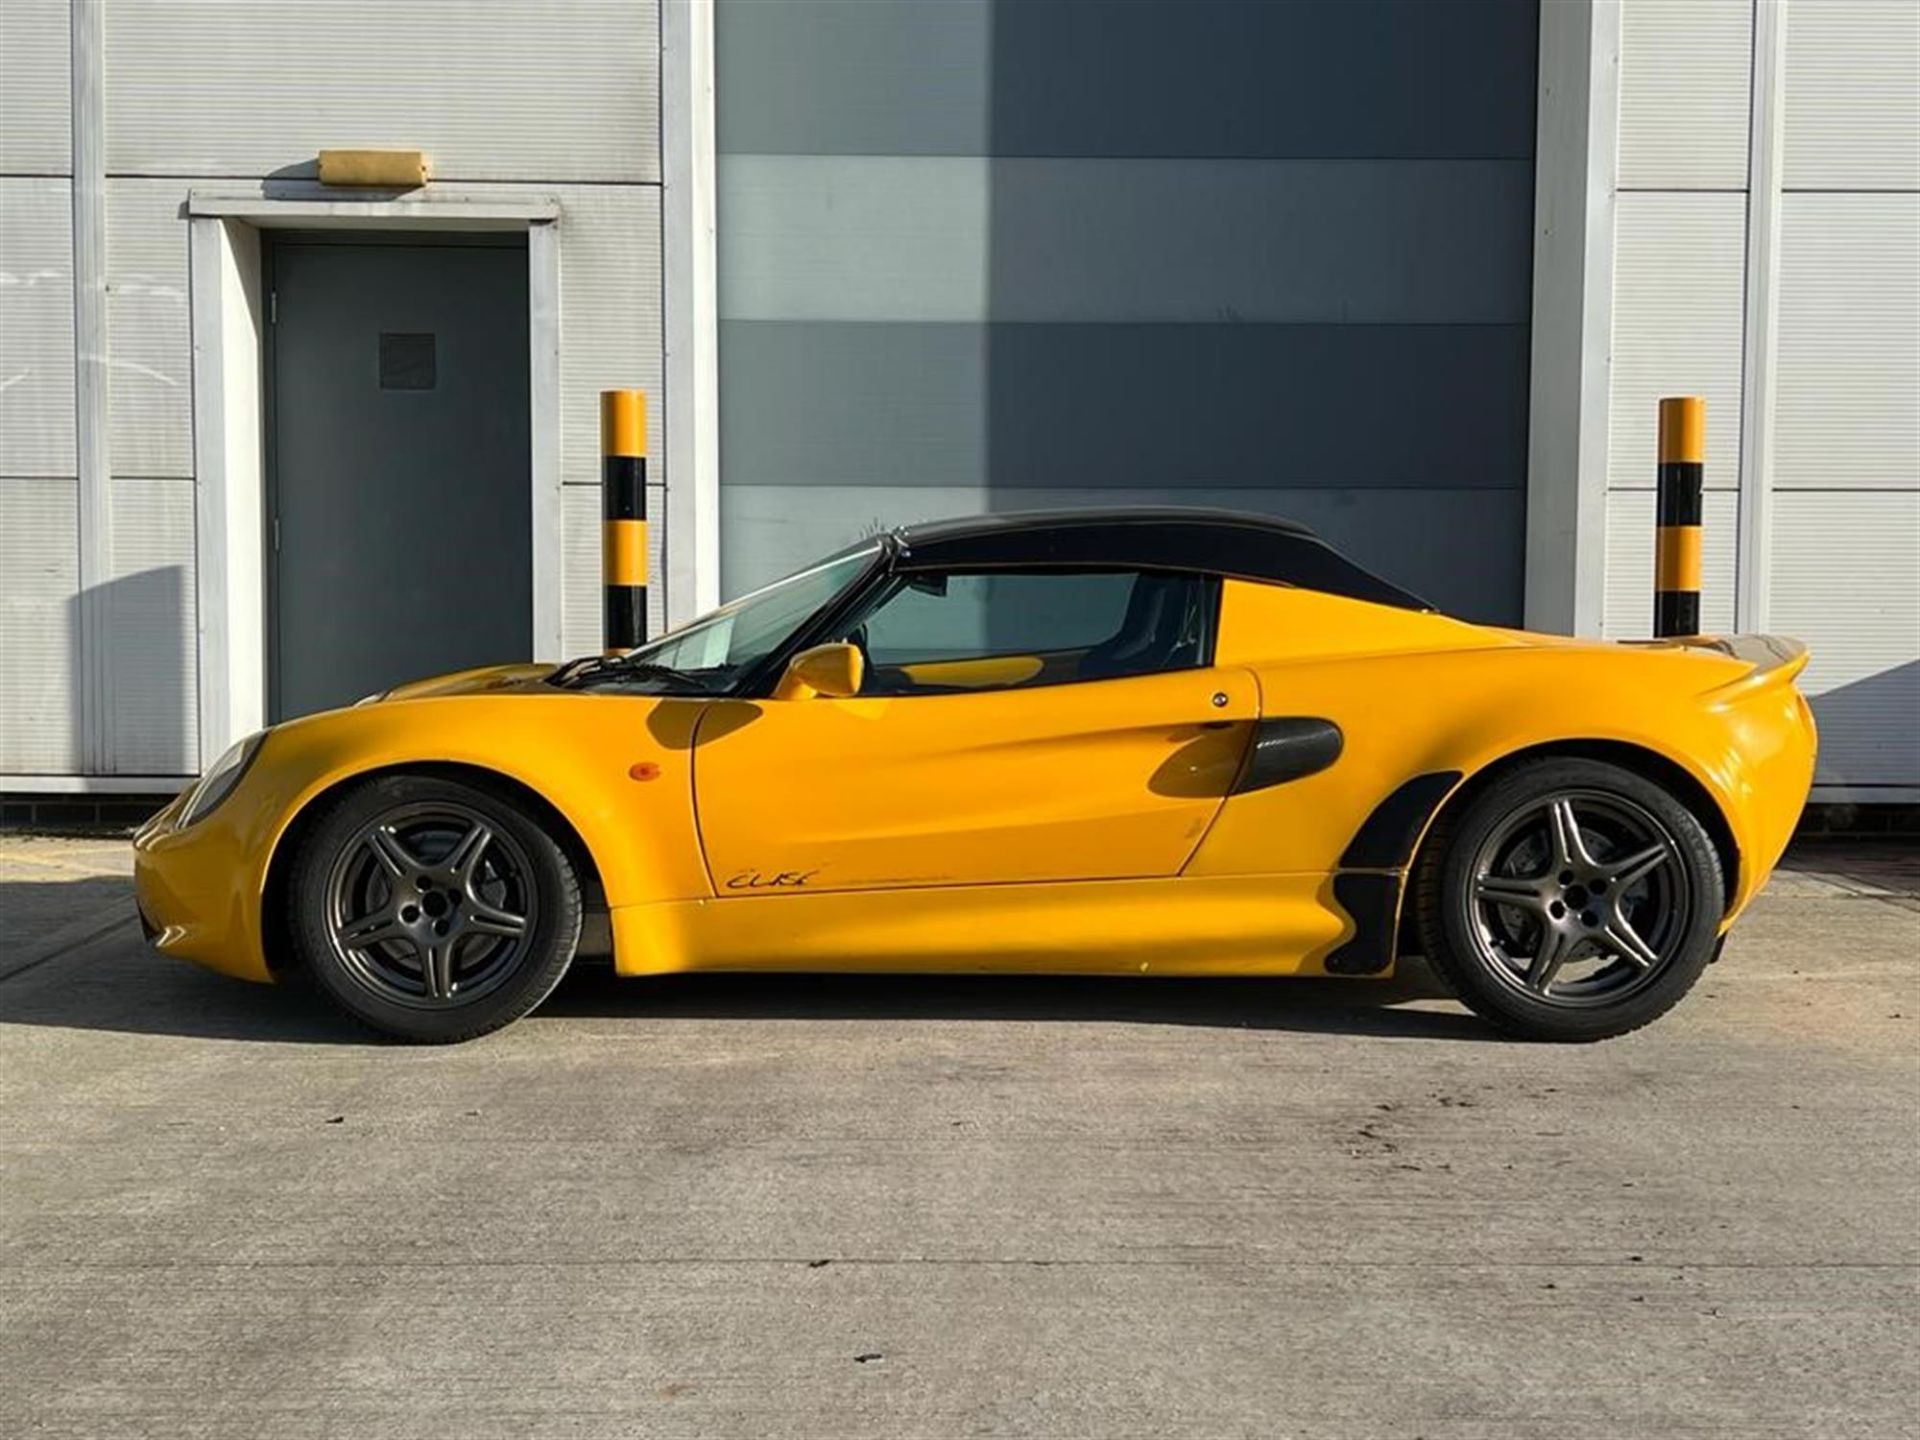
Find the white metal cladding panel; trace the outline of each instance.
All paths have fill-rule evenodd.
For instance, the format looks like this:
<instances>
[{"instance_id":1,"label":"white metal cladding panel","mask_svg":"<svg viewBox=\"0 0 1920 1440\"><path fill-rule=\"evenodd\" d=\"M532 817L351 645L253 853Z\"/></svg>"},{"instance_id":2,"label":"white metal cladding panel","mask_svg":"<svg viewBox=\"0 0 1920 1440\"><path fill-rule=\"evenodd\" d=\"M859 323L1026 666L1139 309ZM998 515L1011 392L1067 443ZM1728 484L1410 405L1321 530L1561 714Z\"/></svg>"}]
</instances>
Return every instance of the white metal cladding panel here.
<instances>
[{"instance_id":1,"label":"white metal cladding panel","mask_svg":"<svg viewBox=\"0 0 1920 1440\"><path fill-rule=\"evenodd\" d=\"M561 357L563 477L568 483L599 483L598 393L605 388L640 386L648 393L649 478L664 483L663 347L660 194L658 188L617 186L561 189Z\"/></svg>"},{"instance_id":2,"label":"white metal cladding panel","mask_svg":"<svg viewBox=\"0 0 1920 1440\"><path fill-rule=\"evenodd\" d=\"M106 17L108 161L111 174L265 176L289 166L310 166L321 147L404 146L427 150L437 176L453 180L658 181L658 16L656 0L546 0L538 5L476 4L469 0L335 0L325 5L302 0L113 0Z\"/></svg>"},{"instance_id":3,"label":"white metal cladding panel","mask_svg":"<svg viewBox=\"0 0 1920 1440\"><path fill-rule=\"evenodd\" d=\"M601 649L603 619L601 569L601 501L598 487L568 486L563 490L563 543L564 561L562 622L564 657L539 657L556 659L596 653ZM665 610L664 559L666 534L664 489L649 485L648 503L649 635L663 634Z\"/></svg>"},{"instance_id":4,"label":"white metal cladding panel","mask_svg":"<svg viewBox=\"0 0 1920 1440\"><path fill-rule=\"evenodd\" d=\"M1603 632L1608 638L1645 638L1652 634L1655 521L1655 494L1648 490L1617 490L1608 494ZM1734 628L1738 497L1736 492L1720 491L1707 494L1703 512L1703 541L1701 626L1706 633L1725 633Z\"/></svg>"},{"instance_id":5,"label":"white metal cladding panel","mask_svg":"<svg viewBox=\"0 0 1920 1440\"><path fill-rule=\"evenodd\" d=\"M119 774L180 775L197 772L197 690L194 484L190 479L114 479L113 484L113 577L105 588L105 618L108 640L108 710L110 729L110 770Z\"/></svg>"},{"instance_id":6,"label":"white metal cladding panel","mask_svg":"<svg viewBox=\"0 0 1920 1440\"><path fill-rule=\"evenodd\" d=\"M1920 193L1788 194L1782 198L1778 378L1775 418L1775 486L1787 488L1920 488Z\"/></svg>"},{"instance_id":7,"label":"white metal cladding panel","mask_svg":"<svg viewBox=\"0 0 1920 1440\"><path fill-rule=\"evenodd\" d=\"M1913 0L1795 0L1787 6L1784 179L1787 189L1920 189L1920 14Z\"/></svg>"},{"instance_id":8,"label":"white metal cladding panel","mask_svg":"<svg viewBox=\"0 0 1920 1440\"><path fill-rule=\"evenodd\" d=\"M75 473L74 312L70 185L65 179L0 178L0 475L66 476Z\"/></svg>"},{"instance_id":9,"label":"white metal cladding panel","mask_svg":"<svg viewBox=\"0 0 1920 1440\"><path fill-rule=\"evenodd\" d=\"M1111 322L1525 323L1529 314L1532 161L1046 159L963 157L728 155L719 162L723 226L719 291L723 319Z\"/></svg>"},{"instance_id":10,"label":"white metal cladding panel","mask_svg":"<svg viewBox=\"0 0 1920 1440\"><path fill-rule=\"evenodd\" d=\"M0 773L76 773L79 767L77 650L79 645L78 594L77 484L73 479L0 478Z\"/></svg>"},{"instance_id":11,"label":"white metal cladding panel","mask_svg":"<svg viewBox=\"0 0 1920 1440\"><path fill-rule=\"evenodd\" d=\"M1747 183L1752 27L1752 0L1624 0L1620 18L1618 184L1623 188L1744 190Z\"/></svg>"},{"instance_id":12,"label":"white metal cladding panel","mask_svg":"<svg viewBox=\"0 0 1920 1440\"><path fill-rule=\"evenodd\" d=\"M0 174L65 175L71 168L70 119L69 0L0 0Z\"/></svg>"},{"instance_id":13,"label":"white metal cladding panel","mask_svg":"<svg viewBox=\"0 0 1920 1440\"><path fill-rule=\"evenodd\" d=\"M1707 484L1711 488L1737 488L1741 410L1745 194L1629 193L1617 197L1612 347L1609 484L1613 488L1651 487L1655 482L1657 458L1657 401L1664 396L1698 394L1707 399Z\"/></svg>"},{"instance_id":14,"label":"white metal cladding panel","mask_svg":"<svg viewBox=\"0 0 1920 1440\"><path fill-rule=\"evenodd\" d=\"M107 185L111 421L110 462L116 474L154 477L192 476L192 373L188 267L189 223L180 215L189 187L184 181L110 180Z\"/></svg>"},{"instance_id":15,"label":"white metal cladding panel","mask_svg":"<svg viewBox=\"0 0 1920 1440\"><path fill-rule=\"evenodd\" d=\"M1849 493L1788 492L1775 497L1770 629L1805 640L1813 654L1801 685L1812 697L1821 733L1819 779L1826 784L1920 786L1920 491L1861 491Z\"/></svg>"}]
</instances>

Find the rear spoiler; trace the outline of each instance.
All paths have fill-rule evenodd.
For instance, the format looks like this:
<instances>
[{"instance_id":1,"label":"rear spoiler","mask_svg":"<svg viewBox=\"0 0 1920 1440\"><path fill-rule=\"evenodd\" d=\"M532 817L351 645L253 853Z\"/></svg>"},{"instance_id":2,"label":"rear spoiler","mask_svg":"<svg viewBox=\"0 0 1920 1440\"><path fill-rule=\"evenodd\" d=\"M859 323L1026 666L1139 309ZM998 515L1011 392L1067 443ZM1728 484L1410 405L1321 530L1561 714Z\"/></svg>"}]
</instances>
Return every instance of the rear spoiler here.
<instances>
[{"instance_id":1,"label":"rear spoiler","mask_svg":"<svg viewBox=\"0 0 1920 1440\"><path fill-rule=\"evenodd\" d=\"M1747 672L1709 692L1717 696L1726 696L1731 692L1790 682L1804 670L1810 658L1805 643L1791 637L1760 633L1671 637L1657 640L1624 642L1634 646L1677 648L1713 652L1752 667Z\"/></svg>"}]
</instances>

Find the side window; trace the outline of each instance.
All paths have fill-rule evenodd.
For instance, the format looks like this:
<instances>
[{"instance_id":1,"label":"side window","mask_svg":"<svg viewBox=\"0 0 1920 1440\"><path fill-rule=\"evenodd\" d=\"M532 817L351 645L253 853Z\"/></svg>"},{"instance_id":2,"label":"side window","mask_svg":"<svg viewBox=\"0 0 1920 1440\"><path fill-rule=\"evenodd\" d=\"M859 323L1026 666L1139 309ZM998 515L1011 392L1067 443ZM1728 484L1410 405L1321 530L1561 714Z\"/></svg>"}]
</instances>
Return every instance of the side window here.
<instances>
[{"instance_id":1,"label":"side window","mask_svg":"<svg viewBox=\"0 0 1920 1440\"><path fill-rule=\"evenodd\" d=\"M1217 586L1207 577L1131 571L994 572L924 574L898 580L850 631L848 638L862 646L868 663L863 693L881 695L932 694L1051 685L1195 667L1205 663Z\"/></svg>"}]
</instances>

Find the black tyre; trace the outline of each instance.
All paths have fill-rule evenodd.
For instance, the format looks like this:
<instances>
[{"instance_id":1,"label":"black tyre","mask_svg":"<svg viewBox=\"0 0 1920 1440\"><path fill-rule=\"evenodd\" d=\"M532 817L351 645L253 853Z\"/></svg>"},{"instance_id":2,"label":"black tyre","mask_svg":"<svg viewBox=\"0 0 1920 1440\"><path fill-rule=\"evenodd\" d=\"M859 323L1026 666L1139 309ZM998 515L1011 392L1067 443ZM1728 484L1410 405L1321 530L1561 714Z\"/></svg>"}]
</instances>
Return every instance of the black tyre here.
<instances>
[{"instance_id":1,"label":"black tyre","mask_svg":"<svg viewBox=\"0 0 1920 1440\"><path fill-rule=\"evenodd\" d=\"M1429 965L1463 1002L1506 1034L1537 1040L1590 1041L1628 1033L1665 1013L1688 991L1716 953L1725 890L1717 851L1698 818L1667 790L1630 770L1588 759L1550 757L1517 765L1437 826L1416 877L1415 920Z\"/></svg>"},{"instance_id":2,"label":"black tyre","mask_svg":"<svg viewBox=\"0 0 1920 1440\"><path fill-rule=\"evenodd\" d=\"M572 960L581 928L578 878L559 844L510 800L490 789L437 777L399 774L372 780L340 797L305 835L292 861L288 902L293 942L306 972L323 993L350 1015L384 1034L416 1042L443 1043L468 1039L508 1025L540 1003L556 986Z\"/></svg>"}]
</instances>

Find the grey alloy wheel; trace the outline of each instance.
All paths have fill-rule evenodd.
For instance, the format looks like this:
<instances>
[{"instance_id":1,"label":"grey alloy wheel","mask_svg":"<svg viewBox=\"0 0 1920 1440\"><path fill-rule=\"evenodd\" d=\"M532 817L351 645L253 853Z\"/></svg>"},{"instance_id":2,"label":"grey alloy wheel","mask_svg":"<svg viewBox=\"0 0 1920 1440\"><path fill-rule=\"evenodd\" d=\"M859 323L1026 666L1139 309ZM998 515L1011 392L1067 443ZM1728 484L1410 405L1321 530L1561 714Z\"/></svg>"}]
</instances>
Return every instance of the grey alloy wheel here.
<instances>
[{"instance_id":1,"label":"grey alloy wheel","mask_svg":"<svg viewBox=\"0 0 1920 1440\"><path fill-rule=\"evenodd\" d=\"M518 842L474 808L449 800L397 805L366 822L334 858L326 885L326 917L331 946L346 975L389 1003L426 1008L471 1003L496 988L519 967L538 920L539 897L531 860Z\"/></svg>"}]
</instances>

